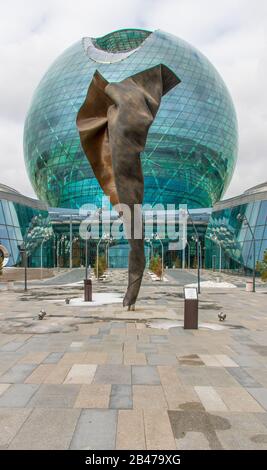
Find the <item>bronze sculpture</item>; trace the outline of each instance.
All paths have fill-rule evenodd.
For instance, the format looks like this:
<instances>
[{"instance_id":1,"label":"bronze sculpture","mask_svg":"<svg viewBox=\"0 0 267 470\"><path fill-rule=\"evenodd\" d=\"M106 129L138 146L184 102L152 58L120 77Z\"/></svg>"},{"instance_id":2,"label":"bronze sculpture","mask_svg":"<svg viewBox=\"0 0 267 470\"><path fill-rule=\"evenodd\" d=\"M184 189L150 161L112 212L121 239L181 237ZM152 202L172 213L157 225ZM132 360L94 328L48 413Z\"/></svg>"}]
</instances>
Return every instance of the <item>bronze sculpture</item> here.
<instances>
[{"instance_id":1,"label":"bronze sculpture","mask_svg":"<svg viewBox=\"0 0 267 470\"><path fill-rule=\"evenodd\" d=\"M128 276L128 287L122 305L133 309L138 295L145 266L144 243L143 232L139 238L135 238L136 225L142 225L141 206L143 202L144 184L140 155L144 149L149 128L153 121L159 108L162 96L170 90L180 82L179 78L167 67L161 64L129 77L119 83L109 83L97 70L89 86L86 98L77 115L77 124L83 149L91 165L97 179L104 192L118 211L123 213L123 221L126 231L126 235L130 246ZM137 208L138 217L134 219L134 208ZM129 212L123 210L127 205Z\"/></svg>"}]
</instances>

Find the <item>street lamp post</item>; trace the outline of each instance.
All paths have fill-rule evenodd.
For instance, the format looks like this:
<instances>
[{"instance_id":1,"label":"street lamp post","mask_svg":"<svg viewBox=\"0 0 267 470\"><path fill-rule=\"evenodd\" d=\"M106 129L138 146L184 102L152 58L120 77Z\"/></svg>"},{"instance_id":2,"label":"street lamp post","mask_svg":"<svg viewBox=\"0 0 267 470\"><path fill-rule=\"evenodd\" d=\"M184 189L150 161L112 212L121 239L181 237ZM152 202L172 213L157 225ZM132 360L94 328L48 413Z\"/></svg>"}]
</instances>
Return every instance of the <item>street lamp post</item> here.
<instances>
[{"instance_id":1,"label":"street lamp post","mask_svg":"<svg viewBox=\"0 0 267 470\"><path fill-rule=\"evenodd\" d=\"M99 268L98 263L99 265L99 246L102 240L102 236L97 244L97 249L96 264L96 276L98 281L98 276L99 278L98 273L99 269L97 268Z\"/></svg>"},{"instance_id":2,"label":"street lamp post","mask_svg":"<svg viewBox=\"0 0 267 470\"><path fill-rule=\"evenodd\" d=\"M22 243L18 246L21 256L22 261L23 259L24 269L24 290L26 293L27 289L27 254L26 247L24 243Z\"/></svg>"},{"instance_id":3,"label":"street lamp post","mask_svg":"<svg viewBox=\"0 0 267 470\"><path fill-rule=\"evenodd\" d=\"M148 248L148 267L150 266L150 262L153 254L152 249L152 243L150 239L151 238L146 238L145 240L148 244L149 245Z\"/></svg>"},{"instance_id":4,"label":"street lamp post","mask_svg":"<svg viewBox=\"0 0 267 470\"><path fill-rule=\"evenodd\" d=\"M192 218L190 214L188 208L187 211L189 218L190 219L195 233L195 237L197 252L197 277L198 293L200 294L201 291L200 286L200 259L199 240L199 236L196 228Z\"/></svg>"},{"instance_id":5,"label":"street lamp post","mask_svg":"<svg viewBox=\"0 0 267 470\"><path fill-rule=\"evenodd\" d=\"M56 265L56 234L53 232L52 236L53 240L53 246L52 250L53 254L53 264L55 269Z\"/></svg>"},{"instance_id":6,"label":"street lamp post","mask_svg":"<svg viewBox=\"0 0 267 470\"><path fill-rule=\"evenodd\" d=\"M70 215L70 251L69 255L70 259L69 260L69 265L70 269L72 269L72 265L73 259L72 253L73 237L73 232L72 219L72 215Z\"/></svg>"},{"instance_id":7,"label":"street lamp post","mask_svg":"<svg viewBox=\"0 0 267 470\"><path fill-rule=\"evenodd\" d=\"M41 254L40 258L42 259L40 259L41 265L41 281L43 278L43 244L47 241L46 238L44 238L41 243Z\"/></svg>"},{"instance_id":8,"label":"street lamp post","mask_svg":"<svg viewBox=\"0 0 267 470\"><path fill-rule=\"evenodd\" d=\"M62 244L66 238L65 234L64 236L63 234L58 242L57 258L57 265L58 269L60 268L59 263L59 256L60 248L62 251Z\"/></svg>"},{"instance_id":9,"label":"street lamp post","mask_svg":"<svg viewBox=\"0 0 267 470\"><path fill-rule=\"evenodd\" d=\"M256 240L250 224L245 214L243 214L243 215L239 213L237 216L237 220L244 223L246 225L247 225L250 231L252 237L253 247L253 292L257 291L256 290L256 247Z\"/></svg>"},{"instance_id":10,"label":"street lamp post","mask_svg":"<svg viewBox=\"0 0 267 470\"><path fill-rule=\"evenodd\" d=\"M222 247L221 243L216 235L215 237L214 235L213 240L218 244L219 248L219 270L221 273L222 269Z\"/></svg>"},{"instance_id":11,"label":"street lamp post","mask_svg":"<svg viewBox=\"0 0 267 470\"><path fill-rule=\"evenodd\" d=\"M190 243L188 240L187 244L188 250L188 261L187 266L189 270L190 268Z\"/></svg>"},{"instance_id":12,"label":"street lamp post","mask_svg":"<svg viewBox=\"0 0 267 470\"><path fill-rule=\"evenodd\" d=\"M87 281L88 277L88 239L91 237L86 236L85 243L85 278Z\"/></svg>"}]
</instances>

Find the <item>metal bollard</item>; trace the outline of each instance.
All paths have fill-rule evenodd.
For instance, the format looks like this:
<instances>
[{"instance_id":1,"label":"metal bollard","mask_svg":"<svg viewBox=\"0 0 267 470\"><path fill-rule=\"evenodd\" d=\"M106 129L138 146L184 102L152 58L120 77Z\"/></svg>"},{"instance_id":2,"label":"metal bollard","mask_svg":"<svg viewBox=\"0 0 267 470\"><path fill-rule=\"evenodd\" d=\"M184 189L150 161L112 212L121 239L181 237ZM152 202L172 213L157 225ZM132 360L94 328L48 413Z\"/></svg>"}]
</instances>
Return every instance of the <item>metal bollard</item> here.
<instances>
[{"instance_id":1,"label":"metal bollard","mask_svg":"<svg viewBox=\"0 0 267 470\"><path fill-rule=\"evenodd\" d=\"M85 302L92 301L92 283L91 279L85 279L84 282L84 300Z\"/></svg>"}]
</instances>

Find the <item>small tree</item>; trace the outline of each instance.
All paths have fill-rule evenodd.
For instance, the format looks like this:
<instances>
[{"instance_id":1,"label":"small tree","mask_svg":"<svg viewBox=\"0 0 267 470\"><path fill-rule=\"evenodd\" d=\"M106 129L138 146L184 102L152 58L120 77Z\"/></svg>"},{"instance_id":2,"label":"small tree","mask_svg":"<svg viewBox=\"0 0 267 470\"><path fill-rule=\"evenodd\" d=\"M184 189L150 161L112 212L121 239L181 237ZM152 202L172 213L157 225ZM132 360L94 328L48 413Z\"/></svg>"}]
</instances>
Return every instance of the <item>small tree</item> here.
<instances>
[{"instance_id":1,"label":"small tree","mask_svg":"<svg viewBox=\"0 0 267 470\"><path fill-rule=\"evenodd\" d=\"M263 261L259 262L257 262L256 269L260 274L261 276L262 281L267 281L267 251L265 251L264 254Z\"/></svg>"},{"instance_id":2,"label":"small tree","mask_svg":"<svg viewBox=\"0 0 267 470\"><path fill-rule=\"evenodd\" d=\"M162 275L162 261L160 256L158 255L156 255L151 258L149 266L149 269L153 272L159 277L163 276Z\"/></svg>"},{"instance_id":3,"label":"small tree","mask_svg":"<svg viewBox=\"0 0 267 470\"><path fill-rule=\"evenodd\" d=\"M0 257L0 277L3 273L4 263L4 259L1 255Z\"/></svg>"},{"instance_id":4,"label":"small tree","mask_svg":"<svg viewBox=\"0 0 267 470\"><path fill-rule=\"evenodd\" d=\"M98 272L97 271L97 260L94 266L94 272L96 277L97 277L97 273L99 278L100 277L101 277L107 269L106 258L104 255L98 257Z\"/></svg>"}]
</instances>

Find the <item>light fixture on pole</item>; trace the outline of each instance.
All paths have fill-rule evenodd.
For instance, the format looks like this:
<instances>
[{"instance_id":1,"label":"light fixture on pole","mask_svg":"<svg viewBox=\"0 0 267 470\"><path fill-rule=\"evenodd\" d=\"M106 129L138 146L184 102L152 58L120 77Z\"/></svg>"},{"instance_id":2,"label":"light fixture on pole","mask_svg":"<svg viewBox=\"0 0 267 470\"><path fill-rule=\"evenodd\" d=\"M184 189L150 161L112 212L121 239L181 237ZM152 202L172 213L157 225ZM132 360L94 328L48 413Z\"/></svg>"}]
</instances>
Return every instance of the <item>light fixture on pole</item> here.
<instances>
[{"instance_id":1,"label":"light fixture on pole","mask_svg":"<svg viewBox=\"0 0 267 470\"><path fill-rule=\"evenodd\" d=\"M237 220L243 223L249 228L251 234L253 246L253 290L251 291L255 292L256 290L256 240L253 231L245 214L243 214L239 213L236 218L237 218Z\"/></svg>"},{"instance_id":2,"label":"light fixture on pole","mask_svg":"<svg viewBox=\"0 0 267 470\"><path fill-rule=\"evenodd\" d=\"M146 242L147 242L149 246L148 249L148 267L150 266L150 262L152 257L153 252L152 251L152 243L150 238L146 238L145 241Z\"/></svg>"},{"instance_id":3,"label":"light fixture on pole","mask_svg":"<svg viewBox=\"0 0 267 470\"><path fill-rule=\"evenodd\" d=\"M215 236L211 239L213 240L218 244L219 248L219 270L221 273L222 269L222 247L221 242L218 238L217 235L213 235Z\"/></svg>"},{"instance_id":4,"label":"light fixture on pole","mask_svg":"<svg viewBox=\"0 0 267 470\"><path fill-rule=\"evenodd\" d=\"M23 242L18 245L18 247L21 257L22 262L23 260L24 268L24 290L26 293L27 289L27 255L26 246L24 242Z\"/></svg>"},{"instance_id":5,"label":"light fixture on pole","mask_svg":"<svg viewBox=\"0 0 267 470\"><path fill-rule=\"evenodd\" d=\"M199 235L197 231L196 227L190 214L188 208L187 210L188 216L191 221L195 233L195 237L197 252L197 277L198 291L199 295L201 290L200 287L200 256L199 243L200 243L199 239ZM192 239L194 239L193 237Z\"/></svg>"}]
</instances>

